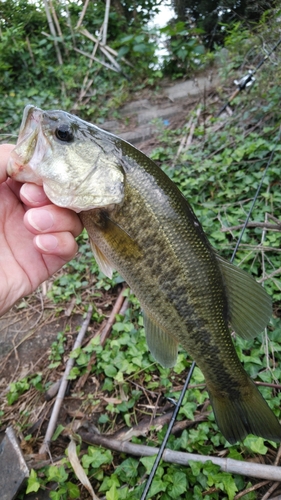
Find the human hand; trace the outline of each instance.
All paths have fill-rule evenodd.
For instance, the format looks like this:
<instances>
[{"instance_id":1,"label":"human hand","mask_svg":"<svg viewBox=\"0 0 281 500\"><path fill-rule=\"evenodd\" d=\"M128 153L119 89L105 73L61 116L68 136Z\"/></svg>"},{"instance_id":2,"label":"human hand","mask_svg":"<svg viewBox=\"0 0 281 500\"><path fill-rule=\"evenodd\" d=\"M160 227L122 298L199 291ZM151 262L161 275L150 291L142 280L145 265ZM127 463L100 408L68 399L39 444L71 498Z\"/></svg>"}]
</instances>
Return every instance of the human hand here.
<instances>
[{"instance_id":1,"label":"human hand","mask_svg":"<svg viewBox=\"0 0 281 500\"><path fill-rule=\"evenodd\" d=\"M77 249L75 238L79 235L83 227L77 214L70 210L53 205L46 196L42 187L28 183L22 184L7 178L6 169L8 158L14 146L9 144L2 144L0 148L0 316L6 312L18 299L31 293L44 281L75 256Z\"/></svg>"}]
</instances>

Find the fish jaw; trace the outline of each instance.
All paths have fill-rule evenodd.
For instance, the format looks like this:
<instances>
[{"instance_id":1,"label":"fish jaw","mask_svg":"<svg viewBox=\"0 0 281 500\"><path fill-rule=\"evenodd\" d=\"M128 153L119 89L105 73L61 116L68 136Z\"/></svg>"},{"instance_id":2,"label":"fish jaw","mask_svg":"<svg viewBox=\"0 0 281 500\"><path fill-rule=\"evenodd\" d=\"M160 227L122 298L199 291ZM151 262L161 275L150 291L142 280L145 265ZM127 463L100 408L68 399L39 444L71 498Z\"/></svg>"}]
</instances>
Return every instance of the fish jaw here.
<instances>
[{"instance_id":1,"label":"fish jaw","mask_svg":"<svg viewBox=\"0 0 281 500\"><path fill-rule=\"evenodd\" d=\"M43 186L45 193L54 204L71 209L78 213L82 211L98 208L112 207L123 202L124 194L124 175L118 159L111 152L114 146L112 139L107 139L106 132L100 138L100 129L83 121L76 117L61 110L47 111L31 106L26 106L24 113L17 144L11 155L8 165L7 172L10 177L19 182L31 182ZM57 133L59 127L65 127L71 130L72 139L68 142L59 139Z\"/></svg>"},{"instance_id":2,"label":"fish jaw","mask_svg":"<svg viewBox=\"0 0 281 500\"><path fill-rule=\"evenodd\" d=\"M41 122L42 111L32 106L27 106L24 111L23 118L16 147L12 151L8 162L7 171L8 176L17 181L22 182L29 182L41 185L43 184L43 180L37 173L38 166L43 160L49 149L46 139L42 131Z\"/></svg>"}]
</instances>

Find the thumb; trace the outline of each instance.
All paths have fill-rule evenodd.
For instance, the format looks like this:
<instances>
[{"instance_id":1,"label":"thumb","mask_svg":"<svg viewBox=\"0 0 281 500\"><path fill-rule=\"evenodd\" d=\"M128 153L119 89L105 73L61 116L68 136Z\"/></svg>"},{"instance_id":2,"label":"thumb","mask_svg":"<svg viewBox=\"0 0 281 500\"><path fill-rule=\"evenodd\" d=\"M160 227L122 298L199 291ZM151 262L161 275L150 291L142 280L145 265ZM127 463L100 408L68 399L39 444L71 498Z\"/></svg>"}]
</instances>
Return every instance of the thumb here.
<instances>
[{"instance_id":1,"label":"thumb","mask_svg":"<svg viewBox=\"0 0 281 500\"><path fill-rule=\"evenodd\" d=\"M11 144L1 144L0 147L0 184L6 181L7 177L6 168L7 168L7 164L11 151L14 149L15 145Z\"/></svg>"}]
</instances>

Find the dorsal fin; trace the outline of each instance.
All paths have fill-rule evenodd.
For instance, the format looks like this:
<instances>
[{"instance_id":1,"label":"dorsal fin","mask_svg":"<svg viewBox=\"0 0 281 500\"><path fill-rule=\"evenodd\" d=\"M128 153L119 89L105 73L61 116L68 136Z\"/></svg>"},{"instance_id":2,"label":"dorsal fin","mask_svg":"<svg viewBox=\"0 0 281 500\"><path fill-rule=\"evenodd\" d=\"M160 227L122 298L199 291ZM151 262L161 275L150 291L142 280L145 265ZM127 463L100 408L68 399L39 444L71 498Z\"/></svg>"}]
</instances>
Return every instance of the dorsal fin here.
<instances>
[{"instance_id":1,"label":"dorsal fin","mask_svg":"<svg viewBox=\"0 0 281 500\"><path fill-rule=\"evenodd\" d=\"M250 339L258 335L268 325L272 312L272 306L271 299L265 290L251 275L217 255L217 260L221 269L225 282L228 301L229 313L229 320L231 325L236 333L245 339Z\"/></svg>"}]
</instances>

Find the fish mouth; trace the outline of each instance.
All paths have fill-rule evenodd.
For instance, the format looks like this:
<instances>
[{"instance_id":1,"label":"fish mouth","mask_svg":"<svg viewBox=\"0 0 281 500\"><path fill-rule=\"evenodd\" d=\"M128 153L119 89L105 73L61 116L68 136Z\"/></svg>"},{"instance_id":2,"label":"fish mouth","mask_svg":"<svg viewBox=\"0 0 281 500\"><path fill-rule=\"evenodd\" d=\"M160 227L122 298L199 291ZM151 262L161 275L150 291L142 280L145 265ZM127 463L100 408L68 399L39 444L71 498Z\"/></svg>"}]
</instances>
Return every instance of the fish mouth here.
<instances>
[{"instance_id":1,"label":"fish mouth","mask_svg":"<svg viewBox=\"0 0 281 500\"><path fill-rule=\"evenodd\" d=\"M23 117L16 146L12 151L8 162L7 171L8 176L19 182L31 182L42 186L42 179L36 174L36 170L46 155L50 148L50 144L43 132L42 126L43 114L42 110L31 105L27 105L24 110Z\"/></svg>"}]
</instances>

